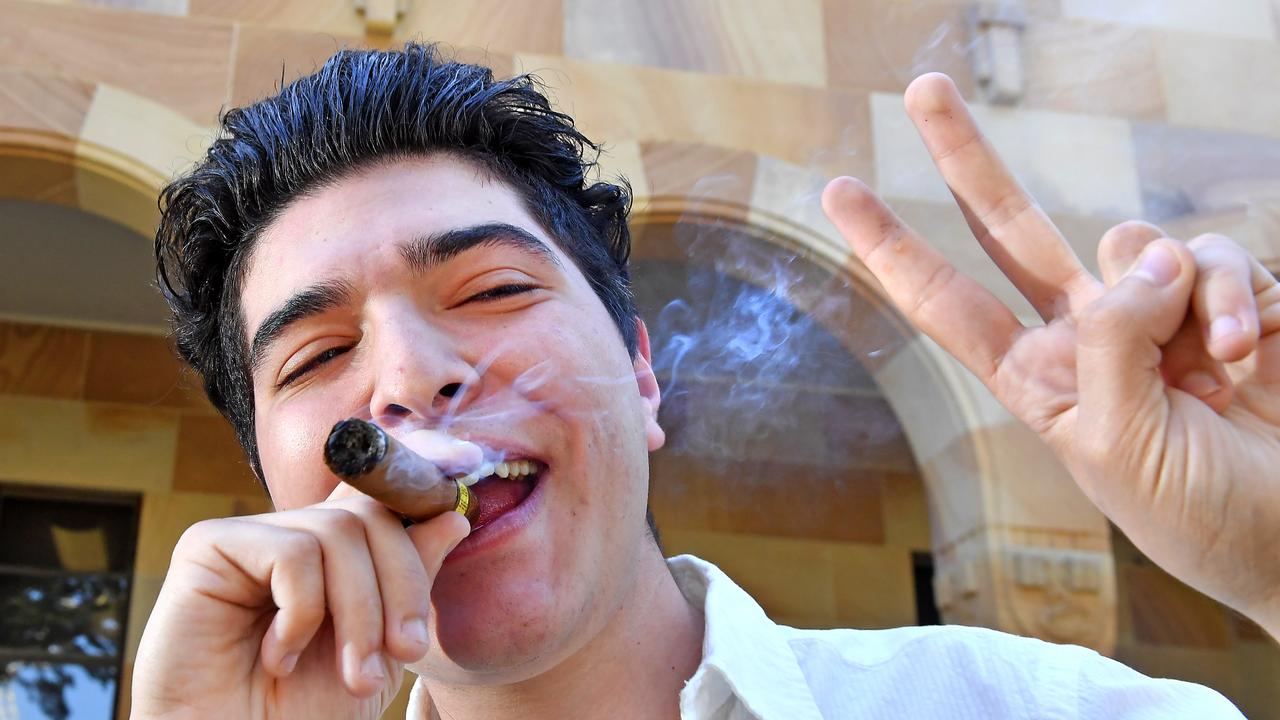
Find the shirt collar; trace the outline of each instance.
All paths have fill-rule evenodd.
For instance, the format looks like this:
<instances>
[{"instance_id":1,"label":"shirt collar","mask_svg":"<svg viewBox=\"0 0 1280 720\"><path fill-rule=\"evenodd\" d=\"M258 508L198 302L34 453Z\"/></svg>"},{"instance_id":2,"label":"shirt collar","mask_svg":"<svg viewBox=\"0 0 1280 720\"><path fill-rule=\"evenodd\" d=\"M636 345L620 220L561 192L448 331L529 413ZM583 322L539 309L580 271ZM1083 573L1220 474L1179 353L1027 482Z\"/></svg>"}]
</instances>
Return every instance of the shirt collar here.
<instances>
[{"instance_id":1,"label":"shirt collar","mask_svg":"<svg viewBox=\"0 0 1280 720\"><path fill-rule=\"evenodd\" d=\"M686 684L680 698L682 715L686 717L709 717L732 696L758 718L786 718L790 720L822 720L807 681L790 646L779 627L768 618L758 604L717 567L690 555L681 555L668 560L668 565L680 589L692 605L703 610L705 621L703 660L695 674Z\"/></svg>"}]
</instances>

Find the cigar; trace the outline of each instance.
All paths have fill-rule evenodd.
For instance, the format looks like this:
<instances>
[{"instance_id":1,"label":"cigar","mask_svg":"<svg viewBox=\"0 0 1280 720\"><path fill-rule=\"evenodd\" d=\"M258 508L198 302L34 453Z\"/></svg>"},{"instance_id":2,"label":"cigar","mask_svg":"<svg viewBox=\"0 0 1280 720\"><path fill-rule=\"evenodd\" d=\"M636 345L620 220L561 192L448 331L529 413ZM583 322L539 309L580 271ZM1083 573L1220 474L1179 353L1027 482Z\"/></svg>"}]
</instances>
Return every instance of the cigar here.
<instances>
[{"instance_id":1,"label":"cigar","mask_svg":"<svg viewBox=\"0 0 1280 720\"><path fill-rule=\"evenodd\" d=\"M324 459L329 468L341 479L382 503L406 519L415 522L421 522L450 511L460 512L474 527L479 513L479 502L474 492L460 480L448 477L438 466L404 446L375 424L356 418L350 418L334 424L325 444Z\"/></svg>"}]
</instances>

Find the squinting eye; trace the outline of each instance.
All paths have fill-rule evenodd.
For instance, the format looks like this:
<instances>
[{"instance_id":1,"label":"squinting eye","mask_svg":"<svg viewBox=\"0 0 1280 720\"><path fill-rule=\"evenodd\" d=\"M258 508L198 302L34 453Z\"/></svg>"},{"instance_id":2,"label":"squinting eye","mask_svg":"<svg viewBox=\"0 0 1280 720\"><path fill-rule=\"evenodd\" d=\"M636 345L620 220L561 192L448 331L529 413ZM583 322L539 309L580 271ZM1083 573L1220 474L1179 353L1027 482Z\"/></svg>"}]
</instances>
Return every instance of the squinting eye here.
<instances>
[{"instance_id":1,"label":"squinting eye","mask_svg":"<svg viewBox=\"0 0 1280 720\"><path fill-rule=\"evenodd\" d=\"M277 385L277 389L285 388L316 368L343 354L349 350L350 346L335 346L324 351L307 361L293 371Z\"/></svg>"},{"instance_id":2,"label":"squinting eye","mask_svg":"<svg viewBox=\"0 0 1280 720\"><path fill-rule=\"evenodd\" d=\"M481 302L494 300L535 290L538 286L530 284L517 284L513 283L499 286L478 293L466 299L463 304L475 301Z\"/></svg>"}]
</instances>

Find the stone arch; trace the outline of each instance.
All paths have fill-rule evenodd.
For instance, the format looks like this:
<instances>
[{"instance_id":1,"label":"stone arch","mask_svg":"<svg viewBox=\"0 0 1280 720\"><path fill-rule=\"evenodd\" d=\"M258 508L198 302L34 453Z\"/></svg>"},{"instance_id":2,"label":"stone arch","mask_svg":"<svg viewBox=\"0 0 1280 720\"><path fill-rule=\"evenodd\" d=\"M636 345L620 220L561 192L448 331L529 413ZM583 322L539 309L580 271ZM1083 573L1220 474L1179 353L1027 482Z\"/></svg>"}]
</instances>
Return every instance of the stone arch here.
<instances>
[{"instance_id":1,"label":"stone arch","mask_svg":"<svg viewBox=\"0 0 1280 720\"><path fill-rule=\"evenodd\" d=\"M817 207L823 177L786 161L736 149L681 142L637 142L615 145L619 161L605 166L629 176L637 194L633 223L711 222L732 224L762 241L807 259L827 272L827 277L794 291L788 299L852 349L867 326L856 318L824 316L822 297L841 288L858 293L882 315L886 353L864 359L901 423L921 469L929 501L931 533L936 566L935 591L945 620L1089 646L1105 653L1113 650L1116 630L1115 576L1106 518L1086 500L1046 446L1006 412L970 373L899 315L869 272L853 255ZM632 250L636 258L680 254L680 248L638 244Z\"/></svg>"},{"instance_id":2,"label":"stone arch","mask_svg":"<svg viewBox=\"0 0 1280 720\"><path fill-rule=\"evenodd\" d=\"M111 85L64 76L8 69L0 75L0 178L0 197L55 203L104 217L150 238L159 217L156 202L160 189L175 172L197 159L213 137L212 129L200 127L164 105Z\"/></svg>"}]
</instances>

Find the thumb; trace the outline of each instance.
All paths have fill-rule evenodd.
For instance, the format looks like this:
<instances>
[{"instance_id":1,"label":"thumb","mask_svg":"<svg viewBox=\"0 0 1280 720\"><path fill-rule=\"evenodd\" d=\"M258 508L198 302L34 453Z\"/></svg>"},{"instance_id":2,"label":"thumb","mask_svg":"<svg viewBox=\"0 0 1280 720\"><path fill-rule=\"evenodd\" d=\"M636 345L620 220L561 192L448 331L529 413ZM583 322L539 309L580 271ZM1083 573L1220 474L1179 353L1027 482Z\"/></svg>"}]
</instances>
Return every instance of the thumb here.
<instances>
[{"instance_id":1,"label":"thumb","mask_svg":"<svg viewBox=\"0 0 1280 720\"><path fill-rule=\"evenodd\" d=\"M1165 385L1160 369L1163 346L1174 337L1187 316L1196 270L1194 258L1188 249L1179 242L1164 238L1149 243L1124 277L1115 286L1085 308L1080 317L1077 362L1080 428L1099 441L1099 449L1105 456L1120 437L1130 437L1135 432L1153 431L1160 427L1167 412Z\"/></svg>"},{"instance_id":2,"label":"thumb","mask_svg":"<svg viewBox=\"0 0 1280 720\"><path fill-rule=\"evenodd\" d=\"M407 530L411 540L417 550L430 579L434 581L445 558L471 531L470 525L464 516L456 512L448 512L424 522L411 525Z\"/></svg>"}]
</instances>

